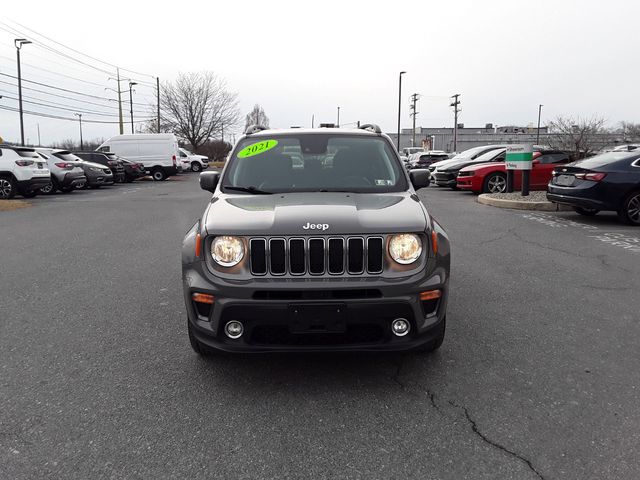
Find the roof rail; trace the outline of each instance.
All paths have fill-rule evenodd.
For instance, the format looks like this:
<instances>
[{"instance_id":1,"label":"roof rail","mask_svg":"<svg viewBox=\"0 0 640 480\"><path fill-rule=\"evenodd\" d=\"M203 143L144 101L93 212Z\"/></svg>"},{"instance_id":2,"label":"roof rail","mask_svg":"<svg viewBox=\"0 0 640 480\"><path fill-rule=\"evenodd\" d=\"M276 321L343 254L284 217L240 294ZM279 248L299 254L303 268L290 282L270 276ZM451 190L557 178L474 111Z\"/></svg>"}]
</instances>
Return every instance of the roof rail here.
<instances>
[{"instance_id":1,"label":"roof rail","mask_svg":"<svg viewBox=\"0 0 640 480\"><path fill-rule=\"evenodd\" d=\"M245 135L249 135L260 132L261 131L267 130L267 127L261 126L263 125L258 125L254 124L247 127L245 131Z\"/></svg>"},{"instance_id":2,"label":"roof rail","mask_svg":"<svg viewBox=\"0 0 640 480\"><path fill-rule=\"evenodd\" d=\"M380 127L376 124L364 124L359 127L359 129L361 129L369 131L373 133L380 134L382 133Z\"/></svg>"}]
</instances>

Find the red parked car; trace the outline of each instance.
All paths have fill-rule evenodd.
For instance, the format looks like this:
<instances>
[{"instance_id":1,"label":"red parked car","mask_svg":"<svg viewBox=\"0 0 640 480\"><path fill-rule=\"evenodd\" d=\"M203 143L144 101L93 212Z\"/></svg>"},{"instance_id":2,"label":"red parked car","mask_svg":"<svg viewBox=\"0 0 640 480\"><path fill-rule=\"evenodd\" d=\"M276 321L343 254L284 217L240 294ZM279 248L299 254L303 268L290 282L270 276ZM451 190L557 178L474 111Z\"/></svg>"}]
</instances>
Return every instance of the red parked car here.
<instances>
[{"instance_id":1,"label":"red parked car","mask_svg":"<svg viewBox=\"0 0 640 480\"><path fill-rule=\"evenodd\" d=\"M504 162L498 162L494 162L468 166L460 170L457 177L457 187L462 190L472 191L476 193L501 193L506 192L506 166ZM557 165L571 162L570 155L562 151L544 150L546 151L535 151L533 155L533 164L530 177L530 190L546 190L552 176L552 172ZM514 189L520 189L522 182L522 172L516 169L514 177Z\"/></svg>"}]
</instances>

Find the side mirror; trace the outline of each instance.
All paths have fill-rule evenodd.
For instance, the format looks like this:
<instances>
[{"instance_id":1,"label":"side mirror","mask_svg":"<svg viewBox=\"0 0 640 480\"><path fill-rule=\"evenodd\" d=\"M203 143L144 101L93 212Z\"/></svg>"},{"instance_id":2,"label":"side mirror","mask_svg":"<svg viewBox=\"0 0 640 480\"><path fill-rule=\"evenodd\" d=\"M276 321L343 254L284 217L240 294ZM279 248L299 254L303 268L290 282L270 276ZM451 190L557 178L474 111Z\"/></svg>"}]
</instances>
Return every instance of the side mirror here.
<instances>
[{"instance_id":1,"label":"side mirror","mask_svg":"<svg viewBox=\"0 0 640 480\"><path fill-rule=\"evenodd\" d=\"M540 160L538 159L533 159L532 161L532 165L535 165L540 164Z\"/></svg>"},{"instance_id":2,"label":"side mirror","mask_svg":"<svg viewBox=\"0 0 640 480\"><path fill-rule=\"evenodd\" d=\"M214 193L220 178L220 172L209 171L211 172L202 172L199 177L199 181L201 189Z\"/></svg>"},{"instance_id":3,"label":"side mirror","mask_svg":"<svg viewBox=\"0 0 640 480\"><path fill-rule=\"evenodd\" d=\"M409 176L412 184L415 190L418 190L429 186L431 181L430 178L430 174L429 170L423 169L414 169L409 172Z\"/></svg>"}]
</instances>

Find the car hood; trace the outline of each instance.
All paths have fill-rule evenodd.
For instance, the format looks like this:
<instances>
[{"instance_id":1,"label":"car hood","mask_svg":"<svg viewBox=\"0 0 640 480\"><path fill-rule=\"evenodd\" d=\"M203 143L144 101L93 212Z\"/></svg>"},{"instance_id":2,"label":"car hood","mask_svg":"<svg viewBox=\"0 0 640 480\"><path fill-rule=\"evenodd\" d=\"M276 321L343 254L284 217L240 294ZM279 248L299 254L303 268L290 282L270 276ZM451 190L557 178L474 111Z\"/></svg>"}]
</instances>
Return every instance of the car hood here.
<instances>
[{"instance_id":1,"label":"car hood","mask_svg":"<svg viewBox=\"0 0 640 480\"><path fill-rule=\"evenodd\" d=\"M336 192L301 192L295 193L264 195L230 195L222 194L213 198L203 217L206 230L209 234L258 235L321 235L408 232L424 232L427 224L426 212L416 196L408 192L377 194L340 193ZM320 228L304 228L310 225L320 225Z\"/></svg>"}]
</instances>

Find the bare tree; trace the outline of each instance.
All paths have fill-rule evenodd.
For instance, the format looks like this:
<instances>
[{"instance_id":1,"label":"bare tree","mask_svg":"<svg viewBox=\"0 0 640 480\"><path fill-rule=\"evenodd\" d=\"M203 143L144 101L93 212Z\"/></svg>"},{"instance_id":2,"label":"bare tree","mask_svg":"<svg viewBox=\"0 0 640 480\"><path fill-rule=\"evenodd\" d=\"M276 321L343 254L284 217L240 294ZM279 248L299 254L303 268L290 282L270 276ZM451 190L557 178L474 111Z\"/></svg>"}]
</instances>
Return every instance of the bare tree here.
<instances>
[{"instance_id":1,"label":"bare tree","mask_svg":"<svg viewBox=\"0 0 640 480\"><path fill-rule=\"evenodd\" d=\"M622 121L620 124L620 128L617 132L622 134L622 141L626 143L629 142L640 142L640 123L635 123Z\"/></svg>"},{"instance_id":2,"label":"bare tree","mask_svg":"<svg viewBox=\"0 0 640 480\"><path fill-rule=\"evenodd\" d=\"M255 104L252 111L246 115L245 130L252 125L260 125L269 128L269 120L263 108L259 104Z\"/></svg>"},{"instance_id":3,"label":"bare tree","mask_svg":"<svg viewBox=\"0 0 640 480\"><path fill-rule=\"evenodd\" d=\"M224 129L230 129L238 123L239 115L237 104L237 94L228 91L225 81L212 72L181 74L175 82L165 82L161 89L161 129L166 129L174 133L179 137L189 142L194 150L211 138L222 133Z\"/></svg>"},{"instance_id":4,"label":"bare tree","mask_svg":"<svg viewBox=\"0 0 640 480\"><path fill-rule=\"evenodd\" d=\"M577 118L560 116L549 123L549 135L547 136L548 142L551 147L575 153L577 158L583 158L590 155L604 146L603 133L607 133L604 127L605 122L604 118L595 116L590 118Z\"/></svg>"}]
</instances>

